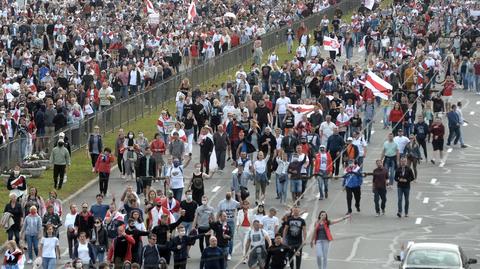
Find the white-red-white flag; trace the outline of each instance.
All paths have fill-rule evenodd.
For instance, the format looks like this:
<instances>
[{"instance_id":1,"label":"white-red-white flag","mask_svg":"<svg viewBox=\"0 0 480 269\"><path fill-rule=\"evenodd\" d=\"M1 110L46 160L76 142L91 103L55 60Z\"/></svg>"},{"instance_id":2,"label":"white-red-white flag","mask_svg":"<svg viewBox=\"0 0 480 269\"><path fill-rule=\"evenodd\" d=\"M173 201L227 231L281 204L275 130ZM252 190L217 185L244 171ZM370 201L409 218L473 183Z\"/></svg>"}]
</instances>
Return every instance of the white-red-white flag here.
<instances>
[{"instance_id":1,"label":"white-red-white flag","mask_svg":"<svg viewBox=\"0 0 480 269\"><path fill-rule=\"evenodd\" d=\"M379 97L385 100L388 100L388 96L389 92L393 89L392 85L387 82L374 73L370 71L369 71L366 78L365 85L367 87L371 89L374 95Z\"/></svg>"},{"instance_id":2,"label":"white-red-white flag","mask_svg":"<svg viewBox=\"0 0 480 269\"><path fill-rule=\"evenodd\" d=\"M145 0L146 10L148 14L155 13L156 13L154 9L153 3L149 0Z\"/></svg>"},{"instance_id":3,"label":"white-red-white flag","mask_svg":"<svg viewBox=\"0 0 480 269\"><path fill-rule=\"evenodd\" d=\"M325 36L324 37L323 42L324 50L331 51L338 51L340 47L340 43L339 43L337 38L332 38Z\"/></svg>"},{"instance_id":4,"label":"white-red-white flag","mask_svg":"<svg viewBox=\"0 0 480 269\"><path fill-rule=\"evenodd\" d=\"M194 18L197 17L197 14L195 2L196 1L192 0L189 6L188 11L187 17L189 21L193 21Z\"/></svg>"},{"instance_id":5,"label":"white-red-white flag","mask_svg":"<svg viewBox=\"0 0 480 269\"><path fill-rule=\"evenodd\" d=\"M364 36L361 40L359 44L358 51L359 53L363 51L365 51L366 47L365 49L365 37L367 36Z\"/></svg>"}]
</instances>

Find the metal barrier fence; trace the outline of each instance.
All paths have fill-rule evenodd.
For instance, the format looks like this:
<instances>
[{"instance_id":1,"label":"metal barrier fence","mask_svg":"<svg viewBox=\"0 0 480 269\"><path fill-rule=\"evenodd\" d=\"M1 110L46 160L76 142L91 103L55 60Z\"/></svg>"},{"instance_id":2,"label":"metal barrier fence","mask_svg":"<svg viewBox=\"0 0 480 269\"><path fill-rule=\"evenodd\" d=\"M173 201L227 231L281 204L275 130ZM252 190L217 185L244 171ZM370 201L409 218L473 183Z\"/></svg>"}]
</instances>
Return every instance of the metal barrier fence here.
<instances>
[{"instance_id":1,"label":"metal barrier fence","mask_svg":"<svg viewBox=\"0 0 480 269\"><path fill-rule=\"evenodd\" d=\"M115 130L136 120L152 113L152 111L157 111L159 107L164 107L166 103L175 98L179 85L184 78L190 78L191 85L195 85L212 81L222 74L253 58L253 40L245 44L234 48L206 62L183 71L176 75L166 80L156 84L151 90L141 92L124 100L117 101L107 109L96 113L94 116L85 119L78 124L69 126L64 130L62 130L69 139L73 152L88 143L88 138L93 129L93 126L98 125L104 134ZM345 12L359 7L359 2L352 0L344 0L338 4L306 18L302 20L294 22L291 28L295 30L303 22L308 29L314 29L320 22L324 14L330 17L334 14L336 7ZM21 139L16 139L0 147L0 168L11 167L15 164L21 162L21 153L22 143ZM262 36L262 46L264 53L282 45L286 42L286 31L288 27L284 26ZM58 133L55 137L49 140L50 149L58 139ZM170 112L174 115L174 110Z\"/></svg>"}]
</instances>

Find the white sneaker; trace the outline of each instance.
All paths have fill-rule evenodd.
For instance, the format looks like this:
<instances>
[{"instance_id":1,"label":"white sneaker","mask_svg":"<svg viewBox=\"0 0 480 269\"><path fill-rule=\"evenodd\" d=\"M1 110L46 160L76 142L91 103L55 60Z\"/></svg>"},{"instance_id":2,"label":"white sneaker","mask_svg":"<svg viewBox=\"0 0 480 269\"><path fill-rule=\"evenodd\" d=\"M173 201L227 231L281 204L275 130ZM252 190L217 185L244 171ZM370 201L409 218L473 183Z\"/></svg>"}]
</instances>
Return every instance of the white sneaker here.
<instances>
[{"instance_id":1,"label":"white sneaker","mask_svg":"<svg viewBox=\"0 0 480 269\"><path fill-rule=\"evenodd\" d=\"M231 260L232 258L231 254L228 254L227 259L227 260Z\"/></svg>"},{"instance_id":2,"label":"white sneaker","mask_svg":"<svg viewBox=\"0 0 480 269\"><path fill-rule=\"evenodd\" d=\"M32 264L33 261L30 259L27 261L27 264Z\"/></svg>"},{"instance_id":3,"label":"white sneaker","mask_svg":"<svg viewBox=\"0 0 480 269\"><path fill-rule=\"evenodd\" d=\"M67 174L66 176L65 174L63 183L66 183L68 179Z\"/></svg>"}]
</instances>

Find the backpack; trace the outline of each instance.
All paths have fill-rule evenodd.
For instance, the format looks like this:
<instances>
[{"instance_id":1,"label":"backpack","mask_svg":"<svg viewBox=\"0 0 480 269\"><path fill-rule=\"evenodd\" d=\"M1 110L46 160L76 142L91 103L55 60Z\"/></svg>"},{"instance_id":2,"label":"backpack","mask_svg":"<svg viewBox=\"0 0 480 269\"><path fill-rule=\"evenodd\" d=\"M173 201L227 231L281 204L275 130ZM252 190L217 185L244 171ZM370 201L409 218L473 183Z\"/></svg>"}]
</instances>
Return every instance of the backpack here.
<instances>
[{"instance_id":1,"label":"backpack","mask_svg":"<svg viewBox=\"0 0 480 269\"><path fill-rule=\"evenodd\" d=\"M106 227L107 232L107 236L110 238L116 238L118 235L118 231L117 231L119 226L120 226L125 223L124 222L116 219L113 220L108 223Z\"/></svg>"},{"instance_id":2,"label":"backpack","mask_svg":"<svg viewBox=\"0 0 480 269\"><path fill-rule=\"evenodd\" d=\"M259 84L258 83L258 79L257 74L253 71L249 73L246 78L247 81L251 86Z\"/></svg>"}]
</instances>

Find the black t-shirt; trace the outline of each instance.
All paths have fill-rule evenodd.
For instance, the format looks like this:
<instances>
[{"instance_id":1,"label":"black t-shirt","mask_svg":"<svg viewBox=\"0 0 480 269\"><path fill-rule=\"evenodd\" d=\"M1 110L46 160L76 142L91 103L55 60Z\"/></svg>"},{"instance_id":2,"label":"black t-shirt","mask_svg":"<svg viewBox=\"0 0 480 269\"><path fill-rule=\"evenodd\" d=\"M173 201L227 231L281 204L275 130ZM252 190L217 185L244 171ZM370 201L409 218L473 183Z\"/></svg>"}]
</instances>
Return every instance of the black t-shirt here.
<instances>
[{"instance_id":1,"label":"black t-shirt","mask_svg":"<svg viewBox=\"0 0 480 269\"><path fill-rule=\"evenodd\" d=\"M188 202L184 200L185 201L181 201L180 206L181 208L185 210L185 214L183 218L185 222L191 222L194 220L195 212L197 208L198 207L196 202L194 201Z\"/></svg>"},{"instance_id":2,"label":"black t-shirt","mask_svg":"<svg viewBox=\"0 0 480 269\"><path fill-rule=\"evenodd\" d=\"M190 110L191 112L192 108L192 104L186 104L186 102L183 106L183 115L181 116L186 117Z\"/></svg>"},{"instance_id":3,"label":"black t-shirt","mask_svg":"<svg viewBox=\"0 0 480 269\"><path fill-rule=\"evenodd\" d=\"M192 118L189 119L187 118L183 120L183 121L185 125L184 129L187 130L192 129L194 126L194 119Z\"/></svg>"},{"instance_id":4,"label":"black t-shirt","mask_svg":"<svg viewBox=\"0 0 480 269\"><path fill-rule=\"evenodd\" d=\"M264 124L268 123L268 113L270 113L270 109L268 107L264 106L265 107L257 107L255 110L256 115L257 113L257 120L259 124L266 123Z\"/></svg>"},{"instance_id":5,"label":"black t-shirt","mask_svg":"<svg viewBox=\"0 0 480 269\"><path fill-rule=\"evenodd\" d=\"M306 225L306 223L304 219L300 217L296 218L292 216L291 216L286 220L286 225L288 225L288 229L286 234L286 238L289 246L300 245L302 244L303 238L303 229Z\"/></svg>"},{"instance_id":6,"label":"black t-shirt","mask_svg":"<svg viewBox=\"0 0 480 269\"><path fill-rule=\"evenodd\" d=\"M121 237L117 237L115 241L115 246L114 257L124 258L127 251L128 245L128 243L125 237L123 236Z\"/></svg>"}]
</instances>

